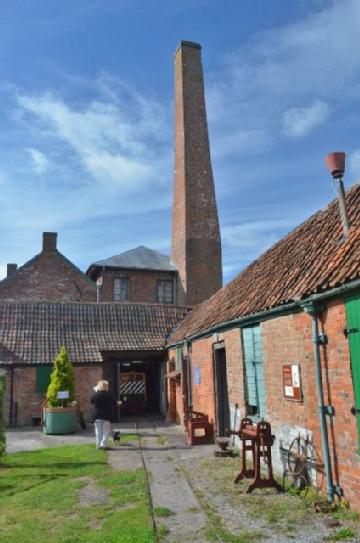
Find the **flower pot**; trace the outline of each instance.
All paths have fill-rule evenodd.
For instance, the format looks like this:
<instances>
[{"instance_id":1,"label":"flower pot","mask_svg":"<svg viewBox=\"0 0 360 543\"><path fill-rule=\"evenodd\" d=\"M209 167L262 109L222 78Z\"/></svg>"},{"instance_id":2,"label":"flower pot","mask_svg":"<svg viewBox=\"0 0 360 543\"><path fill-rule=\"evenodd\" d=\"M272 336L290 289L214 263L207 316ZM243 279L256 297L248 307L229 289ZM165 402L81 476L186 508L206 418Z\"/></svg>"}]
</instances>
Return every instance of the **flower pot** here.
<instances>
[{"instance_id":1,"label":"flower pot","mask_svg":"<svg viewBox=\"0 0 360 543\"><path fill-rule=\"evenodd\" d=\"M77 407L47 407L49 406L43 408L43 421L44 419L43 429L46 434L52 434L61 435L73 433L76 431L77 419Z\"/></svg>"},{"instance_id":2,"label":"flower pot","mask_svg":"<svg viewBox=\"0 0 360 543\"><path fill-rule=\"evenodd\" d=\"M345 169L345 152L334 152L329 154L325 157L325 161L328 168L331 174L335 178L339 178L343 176Z\"/></svg>"}]
</instances>

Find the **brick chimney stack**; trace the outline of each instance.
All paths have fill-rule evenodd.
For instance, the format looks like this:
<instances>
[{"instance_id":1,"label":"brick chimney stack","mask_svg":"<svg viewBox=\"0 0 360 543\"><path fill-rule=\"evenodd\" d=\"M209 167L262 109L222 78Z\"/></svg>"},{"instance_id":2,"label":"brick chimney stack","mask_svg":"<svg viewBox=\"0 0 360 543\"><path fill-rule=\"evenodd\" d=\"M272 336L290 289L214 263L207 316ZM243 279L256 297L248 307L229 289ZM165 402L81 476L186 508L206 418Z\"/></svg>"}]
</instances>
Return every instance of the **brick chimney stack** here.
<instances>
[{"instance_id":1,"label":"brick chimney stack","mask_svg":"<svg viewBox=\"0 0 360 543\"><path fill-rule=\"evenodd\" d=\"M57 233L51 232L43 232L43 244L42 251L45 252L52 252L57 250Z\"/></svg>"},{"instance_id":2,"label":"brick chimney stack","mask_svg":"<svg viewBox=\"0 0 360 543\"><path fill-rule=\"evenodd\" d=\"M203 75L201 57L201 45L183 40L175 53L175 170L173 200L172 233L172 260L178 267L180 279L179 283L178 304L196 305L206 299L222 287L221 242L211 162L205 103Z\"/></svg>"},{"instance_id":3,"label":"brick chimney stack","mask_svg":"<svg viewBox=\"0 0 360 543\"><path fill-rule=\"evenodd\" d=\"M7 266L7 277L9 277L13 275L17 270L17 264L15 263L8 263Z\"/></svg>"}]
</instances>

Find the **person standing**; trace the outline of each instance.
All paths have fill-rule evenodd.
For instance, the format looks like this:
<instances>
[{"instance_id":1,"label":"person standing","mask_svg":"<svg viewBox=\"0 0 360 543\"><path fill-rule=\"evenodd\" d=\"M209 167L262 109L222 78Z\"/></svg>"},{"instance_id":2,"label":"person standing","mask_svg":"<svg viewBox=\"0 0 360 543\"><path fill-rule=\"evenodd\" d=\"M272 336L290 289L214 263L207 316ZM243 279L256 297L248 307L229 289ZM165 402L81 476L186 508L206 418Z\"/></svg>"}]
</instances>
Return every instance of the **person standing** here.
<instances>
[{"instance_id":1,"label":"person standing","mask_svg":"<svg viewBox=\"0 0 360 543\"><path fill-rule=\"evenodd\" d=\"M108 391L109 383L105 380L100 380L94 388L94 393L91 398L91 402L93 405L94 410L93 415L93 419L95 430L96 448L107 449L107 444L110 434L111 423L114 419L117 405L121 405L122 401L116 402L113 397L113 395Z\"/></svg>"}]
</instances>

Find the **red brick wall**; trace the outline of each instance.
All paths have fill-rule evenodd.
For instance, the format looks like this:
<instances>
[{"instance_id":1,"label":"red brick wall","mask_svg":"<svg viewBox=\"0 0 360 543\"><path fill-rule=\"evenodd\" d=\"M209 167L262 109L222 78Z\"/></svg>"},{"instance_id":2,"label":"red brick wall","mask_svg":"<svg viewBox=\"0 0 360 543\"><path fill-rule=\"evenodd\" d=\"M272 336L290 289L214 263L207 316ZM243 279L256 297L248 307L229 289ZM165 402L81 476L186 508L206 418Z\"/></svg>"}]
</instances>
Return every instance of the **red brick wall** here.
<instances>
[{"instance_id":1,"label":"red brick wall","mask_svg":"<svg viewBox=\"0 0 360 543\"><path fill-rule=\"evenodd\" d=\"M286 468L286 456L281 453L280 447L287 448L292 440L300 432L302 436L308 435L313 441L315 448L322 460L321 436L316 385L316 378L312 334L312 320L310 315L301 313L280 317L261 323L261 330L264 358L264 373L266 400L266 418L271 423L273 432L276 436L273 453L276 470L280 473ZM360 472L359 439L355 417L349 412L354 403L354 398L348 342L343 333L346 324L345 307L341 300L330 302L319 320L319 329L328 335L328 346L320 347L323 379L324 403L334 407L335 413L332 424L328 421L329 440L332 459L334 484L339 484L353 507L360 510ZM193 382L193 401L194 409L207 413L211 420L215 420L215 400L212 349L213 337L193 341L191 362ZM235 402L239 404L241 416L245 416L245 400L240 329L233 329L216 338L225 340L230 409L233 409ZM300 364L303 399L300 403L284 398L282 368L284 364ZM194 367L200 367L200 385L194 385ZM318 475L318 482L322 477Z\"/></svg>"},{"instance_id":2,"label":"red brick wall","mask_svg":"<svg viewBox=\"0 0 360 543\"><path fill-rule=\"evenodd\" d=\"M40 417L40 405L45 398L44 394L36 392L36 367L18 368L14 369L14 379L13 402L17 402L18 408L17 422L18 426L28 425L32 425L32 417ZM76 399L79 401L81 409L84 413L87 420L90 420L91 412L90 398L93 391L92 388L102 377L102 366L92 367L74 367L76 388ZM4 407L4 414L6 425L9 421L10 383L10 371L7 371L6 380L6 387Z\"/></svg>"},{"instance_id":3,"label":"red brick wall","mask_svg":"<svg viewBox=\"0 0 360 543\"><path fill-rule=\"evenodd\" d=\"M214 376L213 361L212 342L212 338L206 338L192 343L191 362L192 388L192 402L194 410L206 413L209 417L210 422L214 423L215 419L215 399ZM195 368L199 368L200 372L200 384L195 384Z\"/></svg>"},{"instance_id":4,"label":"red brick wall","mask_svg":"<svg viewBox=\"0 0 360 543\"><path fill-rule=\"evenodd\" d=\"M0 281L0 299L7 300L44 301L61 302L82 301L87 302L96 301L96 285L79 271L65 260L57 251L47 251L39 254L30 264L18 269L16 273L12 274L10 278Z\"/></svg>"},{"instance_id":5,"label":"red brick wall","mask_svg":"<svg viewBox=\"0 0 360 543\"><path fill-rule=\"evenodd\" d=\"M128 277L129 281L130 302L157 303L157 280L175 280L175 274L170 272L139 270L115 270L105 269L102 273L102 281L103 281L100 292L100 300L103 302L109 302L114 301L114 282L115 278ZM174 303L176 305L176 299Z\"/></svg>"}]
</instances>

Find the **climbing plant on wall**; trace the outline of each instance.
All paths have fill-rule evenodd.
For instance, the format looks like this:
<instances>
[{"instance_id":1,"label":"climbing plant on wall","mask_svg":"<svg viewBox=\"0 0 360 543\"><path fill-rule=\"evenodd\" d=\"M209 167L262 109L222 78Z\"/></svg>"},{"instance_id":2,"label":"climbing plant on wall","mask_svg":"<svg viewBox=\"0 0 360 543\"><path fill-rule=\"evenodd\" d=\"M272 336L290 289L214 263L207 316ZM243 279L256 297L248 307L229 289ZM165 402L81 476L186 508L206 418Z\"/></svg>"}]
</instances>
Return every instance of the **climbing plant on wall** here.
<instances>
[{"instance_id":1,"label":"climbing plant on wall","mask_svg":"<svg viewBox=\"0 0 360 543\"><path fill-rule=\"evenodd\" d=\"M5 437L5 427L3 413L3 407L5 388L5 375L0 373L0 457L4 456L6 444Z\"/></svg>"}]
</instances>

